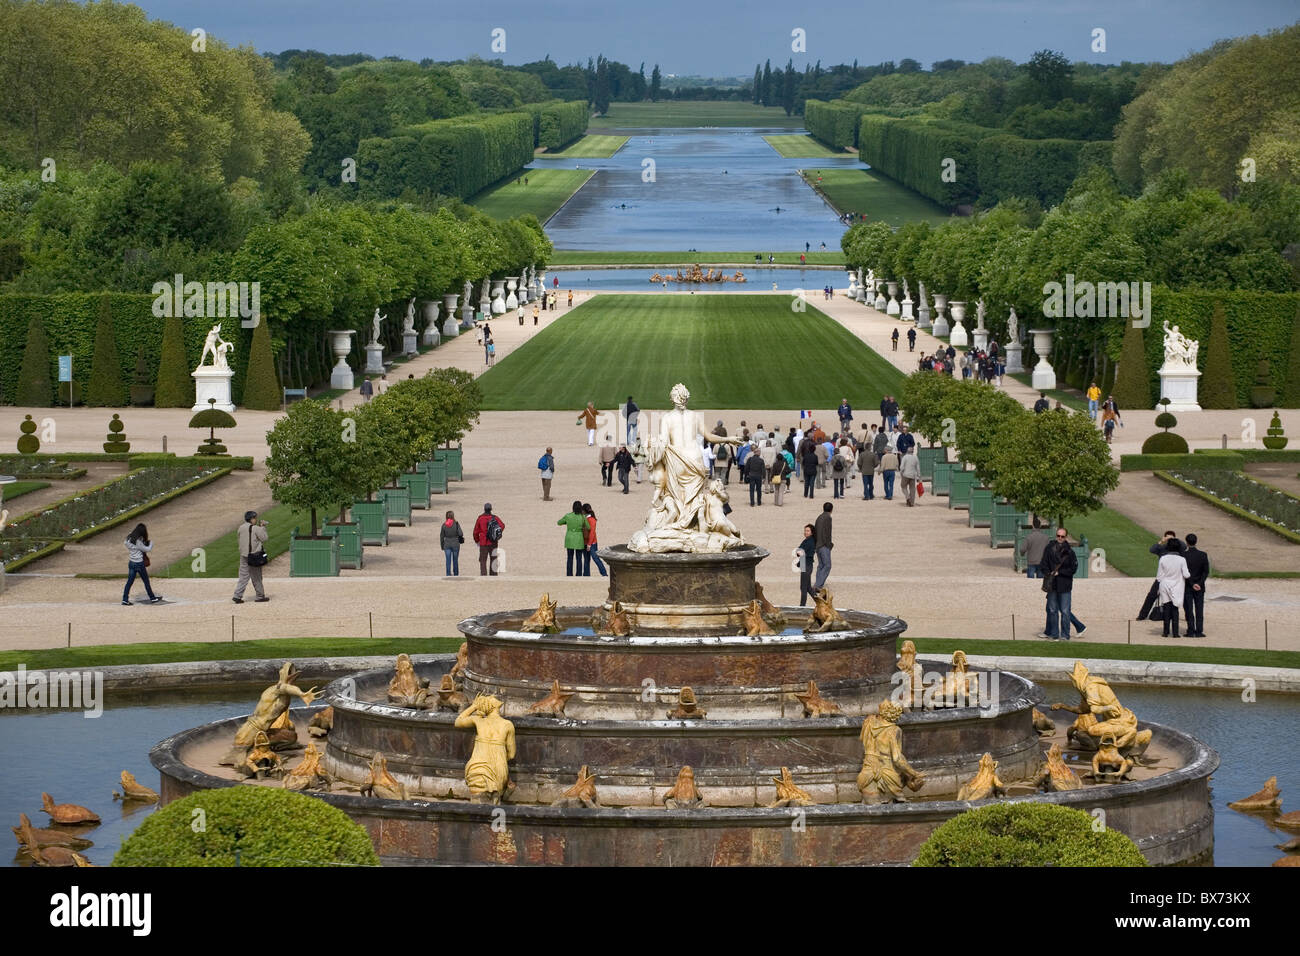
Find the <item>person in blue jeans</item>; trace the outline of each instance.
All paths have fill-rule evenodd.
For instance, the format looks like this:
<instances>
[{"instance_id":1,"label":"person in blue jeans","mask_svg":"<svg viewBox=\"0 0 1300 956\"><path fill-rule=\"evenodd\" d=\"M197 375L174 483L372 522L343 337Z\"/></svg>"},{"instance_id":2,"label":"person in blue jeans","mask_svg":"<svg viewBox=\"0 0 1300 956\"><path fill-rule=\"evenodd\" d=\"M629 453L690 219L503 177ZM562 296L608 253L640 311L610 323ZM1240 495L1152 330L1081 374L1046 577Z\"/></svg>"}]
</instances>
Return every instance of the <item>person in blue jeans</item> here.
<instances>
[{"instance_id":1,"label":"person in blue jeans","mask_svg":"<svg viewBox=\"0 0 1300 956\"><path fill-rule=\"evenodd\" d=\"M142 580L150 603L159 603L163 598L153 593L145 562L148 552L152 550L152 546L145 523L139 523L126 539L125 546L129 553L128 574L122 597L122 605L129 606L133 603L130 599L130 593L137 576Z\"/></svg>"},{"instance_id":2,"label":"person in blue jeans","mask_svg":"<svg viewBox=\"0 0 1300 956\"><path fill-rule=\"evenodd\" d=\"M1047 625L1042 635L1051 640L1068 640L1072 622L1080 632L1084 629L1073 615L1071 606L1073 577L1078 567L1077 557L1069 543L1067 530L1062 527L1057 529L1055 540L1049 543L1040 562L1040 573L1048 580L1047 591Z\"/></svg>"},{"instance_id":3,"label":"person in blue jeans","mask_svg":"<svg viewBox=\"0 0 1300 956\"><path fill-rule=\"evenodd\" d=\"M440 528L440 544L445 556L445 576L459 576L459 565L458 561L460 546L464 542L463 530L455 518L453 511L448 510L443 524Z\"/></svg>"},{"instance_id":4,"label":"person in blue jeans","mask_svg":"<svg viewBox=\"0 0 1300 956\"><path fill-rule=\"evenodd\" d=\"M607 570L602 560L598 555L597 522L592 506L588 503L584 503L582 507L590 529L586 554L584 555L583 576L590 576L590 568L593 560L602 576L607 576Z\"/></svg>"},{"instance_id":5,"label":"person in blue jeans","mask_svg":"<svg viewBox=\"0 0 1300 956\"><path fill-rule=\"evenodd\" d=\"M892 500L894 485L899 462L898 455L893 451L887 449L880 459L879 467L882 475L885 500Z\"/></svg>"}]
</instances>

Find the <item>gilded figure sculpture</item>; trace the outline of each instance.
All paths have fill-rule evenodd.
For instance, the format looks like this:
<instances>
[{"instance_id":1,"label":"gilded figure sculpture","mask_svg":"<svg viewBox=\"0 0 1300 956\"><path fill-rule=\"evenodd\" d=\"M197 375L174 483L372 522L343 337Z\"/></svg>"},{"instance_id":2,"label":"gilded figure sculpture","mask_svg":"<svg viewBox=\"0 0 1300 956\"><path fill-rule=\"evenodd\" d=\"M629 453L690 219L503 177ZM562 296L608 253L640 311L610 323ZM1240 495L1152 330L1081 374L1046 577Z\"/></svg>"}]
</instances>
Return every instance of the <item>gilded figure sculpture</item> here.
<instances>
[{"instance_id":1,"label":"gilded figure sculpture","mask_svg":"<svg viewBox=\"0 0 1300 956\"><path fill-rule=\"evenodd\" d=\"M682 720L701 719L706 717L707 711L699 706L693 688L684 685L679 692L679 699L677 707L667 712L668 719Z\"/></svg>"},{"instance_id":2,"label":"gilded figure sculpture","mask_svg":"<svg viewBox=\"0 0 1300 956\"><path fill-rule=\"evenodd\" d=\"M685 810L698 809L708 806L697 787L695 781L694 772L690 766L684 765L680 770L674 786L664 794L664 805L666 809L673 810L683 809Z\"/></svg>"},{"instance_id":3,"label":"gilded figure sculpture","mask_svg":"<svg viewBox=\"0 0 1300 956\"><path fill-rule=\"evenodd\" d=\"M469 705L468 699L461 691L457 690L450 674L444 674L441 679L436 694L436 709L440 711L448 711L459 712Z\"/></svg>"},{"instance_id":4,"label":"gilded figure sculpture","mask_svg":"<svg viewBox=\"0 0 1300 956\"><path fill-rule=\"evenodd\" d=\"M322 754L317 749L315 743L310 743L304 752L302 759L295 767L288 771L283 781L283 788L293 790L329 790L333 779L321 765Z\"/></svg>"},{"instance_id":5,"label":"gilded figure sculpture","mask_svg":"<svg viewBox=\"0 0 1300 956\"><path fill-rule=\"evenodd\" d=\"M973 778L960 786L956 799L960 801L974 801L983 800L993 796L1005 796L1005 787L997 775L997 763L990 753L986 752L980 759L977 771Z\"/></svg>"},{"instance_id":6,"label":"gilded figure sculpture","mask_svg":"<svg viewBox=\"0 0 1300 956\"><path fill-rule=\"evenodd\" d=\"M573 696L572 692L562 693L558 679L553 680L550 693L529 708L529 714L561 718L565 717L565 707L569 699Z\"/></svg>"},{"instance_id":7,"label":"gilded figure sculpture","mask_svg":"<svg viewBox=\"0 0 1300 956\"><path fill-rule=\"evenodd\" d=\"M247 752L243 760L235 769L244 776L261 780L267 777L281 777L284 771L282 758L275 752L265 731L259 731L254 738L254 744Z\"/></svg>"},{"instance_id":8,"label":"gilded figure sculpture","mask_svg":"<svg viewBox=\"0 0 1300 956\"><path fill-rule=\"evenodd\" d=\"M20 813L20 826L11 828L20 845L28 849L58 846L73 849L82 849L93 846L93 841L64 830L39 828L32 826L30 819L25 813Z\"/></svg>"},{"instance_id":9,"label":"gilded figure sculpture","mask_svg":"<svg viewBox=\"0 0 1300 956\"><path fill-rule=\"evenodd\" d=\"M784 615L777 606L773 604L765 597L762 585L755 581L755 598L759 605L763 618L774 631L778 631L786 627L787 621Z\"/></svg>"},{"instance_id":10,"label":"gilded figure sculpture","mask_svg":"<svg viewBox=\"0 0 1300 956\"><path fill-rule=\"evenodd\" d=\"M1033 727L1040 736L1049 736L1055 732L1055 723L1035 707L1032 710L1032 719Z\"/></svg>"},{"instance_id":11,"label":"gilded figure sculpture","mask_svg":"<svg viewBox=\"0 0 1300 956\"><path fill-rule=\"evenodd\" d=\"M1077 773L1065 763L1060 745L1053 742L1047 753L1045 761L1040 769L1036 782L1047 792L1063 792L1081 789L1083 784Z\"/></svg>"},{"instance_id":12,"label":"gilded figure sculpture","mask_svg":"<svg viewBox=\"0 0 1300 956\"><path fill-rule=\"evenodd\" d=\"M113 792L113 799L126 802L157 803L160 798L158 793L147 787L138 783L129 771L123 770L120 775L120 783L122 790Z\"/></svg>"},{"instance_id":13,"label":"gilded figure sculpture","mask_svg":"<svg viewBox=\"0 0 1300 956\"><path fill-rule=\"evenodd\" d=\"M769 635L776 633L764 618L759 601L755 599L748 604L742 611L742 616L745 636L754 637Z\"/></svg>"},{"instance_id":14,"label":"gilded figure sculpture","mask_svg":"<svg viewBox=\"0 0 1300 956\"><path fill-rule=\"evenodd\" d=\"M1104 734L1113 733L1120 753L1139 762L1152 738L1151 729L1139 730L1137 718L1133 712L1123 707L1105 679L1091 674L1081 660L1076 662L1069 679L1080 695L1080 704L1076 708L1060 703L1053 703L1050 709L1067 711L1080 715L1067 732L1067 739L1084 749L1096 750Z\"/></svg>"},{"instance_id":15,"label":"gilded figure sculpture","mask_svg":"<svg viewBox=\"0 0 1300 956\"><path fill-rule=\"evenodd\" d=\"M916 659L916 649L912 640L904 640L899 655L895 674L892 681L896 688L891 695L892 699L905 709L909 709L922 706L924 701L922 670Z\"/></svg>"},{"instance_id":16,"label":"gilded figure sculpture","mask_svg":"<svg viewBox=\"0 0 1300 956\"><path fill-rule=\"evenodd\" d=\"M878 804L903 801L904 786L916 793L924 783L924 775L912 768L903 754L901 729L897 724L903 712L902 707L895 702L886 699L879 706L878 713L868 716L864 721L860 737L864 750L863 765L856 782L865 804Z\"/></svg>"},{"instance_id":17,"label":"gilded figure sculpture","mask_svg":"<svg viewBox=\"0 0 1300 956\"><path fill-rule=\"evenodd\" d=\"M1228 802L1227 806L1234 809L1243 810L1275 810L1280 809L1282 802L1281 792L1277 785L1277 776L1272 776L1266 782L1263 788L1251 795L1240 800Z\"/></svg>"},{"instance_id":18,"label":"gilded figure sculpture","mask_svg":"<svg viewBox=\"0 0 1300 956\"><path fill-rule=\"evenodd\" d=\"M49 815L52 823L67 825L88 824L97 824L101 822L100 817L92 811L82 806L73 804L55 804L52 798L48 793L42 792L42 811Z\"/></svg>"},{"instance_id":19,"label":"gilded figure sculpture","mask_svg":"<svg viewBox=\"0 0 1300 956\"><path fill-rule=\"evenodd\" d=\"M473 802L498 804L514 785L509 780L508 761L514 758L516 750L514 725L500 714L501 700L489 695L480 695L456 717L455 726L462 729L474 728L476 733L472 754L465 768L465 778Z\"/></svg>"},{"instance_id":20,"label":"gilded figure sculpture","mask_svg":"<svg viewBox=\"0 0 1300 956\"><path fill-rule=\"evenodd\" d=\"M601 634L621 637L629 635L632 630L632 622L630 613L620 601L615 600L612 604L611 610L603 627L597 630Z\"/></svg>"},{"instance_id":21,"label":"gilded figure sculpture","mask_svg":"<svg viewBox=\"0 0 1300 956\"><path fill-rule=\"evenodd\" d=\"M294 683L300 675L291 662L286 661L279 671L277 681L263 691L253 712L237 732L232 749L219 763L226 766L240 766L244 764L249 748L254 746L258 733L266 734L270 747L294 746L297 742L296 733L290 738L281 731L272 731L272 726L288 710L292 699L299 698L308 706L316 699L316 687L303 691Z\"/></svg>"},{"instance_id":22,"label":"gilded figure sculpture","mask_svg":"<svg viewBox=\"0 0 1300 956\"><path fill-rule=\"evenodd\" d=\"M1105 783L1117 783L1125 779L1134 765L1132 761L1122 755L1117 747L1115 734L1108 731L1102 735L1099 746L1092 759L1092 778Z\"/></svg>"},{"instance_id":23,"label":"gilded figure sculpture","mask_svg":"<svg viewBox=\"0 0 1300 956\"><path fill-rule=\"evenodd\" d=\"M787 807L792 805L803 806L813 805L816 801L809 794L794 783L792 775L788 767L782 766L780 772L780 776L772 778L776 788L776 797L773 803L766 805L770 808L778 808Z\"/></svg>"},{"instance_id":24,"label":"gilded figure sculpture","mask_svg":"<svg viewBox=\"0 0 1300 956\"><path fill-rule=\"evenodd\" d=\"M408 800L407 788L388 771L386 757L377 750L370 761L367 776L363 782L360 791L362 795L395 800Z\"/></svg>"},{"instance_id":25,"label":"gilded figure sculpture","mask_svg":"<svg viewBox=\"0 0 1300 956\"><path fill-rule=\"evenodd\" d=\"M402 653L397 656L394 675L389 684L387 695L388 701L399 706L423 710L429 706L430 680L417 676L409 654Z\"/></svg>"},{"instance_id":26,"label":"gilded figure sculpture","mask_svg":"<svg viewBox=\"0 0 1300 956\"><path fill-rule=\"evenodd\" d=\"M959 649L953 653L950 670L943 677L941 701L936 701L936 705L963 707L971 702L971 688L976 676L969 672L966 653Z\"/></svg>"},{"instance_id":27,"label":"gilded figure sculpture","mask_svg":"<svg viewBox=\"0 0 1300 956\"><path fill-rule=\"evenodd\" d=\"M333 707L331 704L313 716L309 721L308 732L311 737L326 737L332 728L334 713Z\"/></svg>"},{"instance_id":28,"label":"gilded figure sculpture","mask_svg":"<svg viewBox=\"0 0 1300 956\"><path fill-rule=\"evenodd\" d=\"M589 773L588 765L583 765L579 770L577 781L558 798L553 802L552 807L583 807L592 809L601 808L595 784L595 776Z\"/></svg>"},{"instance_id":29,"label":"gilded figure sculpture","mask_svg":"<svg viewBox=\"0 0 1300 956\"><path fill-rule=\"evenodd\" d=\"M831 700L823 698L814 680L808 680L805 692L801 693L796 692L794 696L801 702L804 717L815 718L838 715L841 713L841 708Z\"/></svg>"},{"instance_id":30,"label":"gilded figure sculpture","mask_svg":"<svg viewBox=\"0 0 1300 956\"><path fill-rule=\"evenodd\" d=\"M468 666L468 646L467 642L462 642L457 652L455 663L449 673L452 679L454 685L457 690L464 690L463 683Z\"/></svg>"},{"instance_id":31,"label":"gilded figure sculpture","mask_svg":"<svg viewBox=\"0 0 1300 956\"><path fill-rule=\"evenodd\" d=\"M558 601L549 601L549 593L544 593L541 597L537 610L524 621L520 631L532 633L556 633L560 630L556 621L556 612Z\"/></svg>"},{"instance_id":32,"label":"gilded figure sculpture","mask_svg":"<svg viewBox=\"0 0 1300 956\"><path fill-rule=\"evenodd\" d=\"M805 628L805 633L810 633L849 629L850 625L839 613L833 605L833 593L824 587L819 590L811 591L814 601L814 608L809 626Z\"/></svg>"}]
</instances>

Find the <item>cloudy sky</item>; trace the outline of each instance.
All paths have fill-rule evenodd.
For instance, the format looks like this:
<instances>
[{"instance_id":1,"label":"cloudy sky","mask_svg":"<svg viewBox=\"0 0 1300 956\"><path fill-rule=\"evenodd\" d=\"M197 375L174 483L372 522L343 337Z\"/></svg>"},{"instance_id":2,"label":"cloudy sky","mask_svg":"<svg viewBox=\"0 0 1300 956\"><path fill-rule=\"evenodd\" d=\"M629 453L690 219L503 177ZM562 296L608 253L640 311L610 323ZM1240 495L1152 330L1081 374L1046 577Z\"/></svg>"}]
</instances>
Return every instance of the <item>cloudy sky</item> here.
<instances>
[{"instance_id":1,"label":"cloudy sky","mask_svg":"<svg viewBox=\"0 0 1300 956\"><path fill-rule=\"evenodd\" d=\"M474 3L416 0L134 0L151 15L190 29L197 26L232 44L249 44L266 53L292 48L446 61L476 55L516 64L549 57L563 65L599 53L631 65L659 63L665 73L705 75L750 74L756 61L834 64L856 60L863 65L911 57L926 65L947 57L975 61L997 54L1022 62L1036 50L1050 47L1075 60L1172 62L1221 38L1265 32L1300 20L1300 5L1294 0L896 0L829 0L814 4L762 0L722 3L691 0L608 0L602 4L575 0L498 0ZM794 29L805 31L807 54L791 52ZM1106 53L1092 51L1093 30L1105 29ZM505 53L492 52L492 32L505 30Z\"/></svg>"}]
</instances>

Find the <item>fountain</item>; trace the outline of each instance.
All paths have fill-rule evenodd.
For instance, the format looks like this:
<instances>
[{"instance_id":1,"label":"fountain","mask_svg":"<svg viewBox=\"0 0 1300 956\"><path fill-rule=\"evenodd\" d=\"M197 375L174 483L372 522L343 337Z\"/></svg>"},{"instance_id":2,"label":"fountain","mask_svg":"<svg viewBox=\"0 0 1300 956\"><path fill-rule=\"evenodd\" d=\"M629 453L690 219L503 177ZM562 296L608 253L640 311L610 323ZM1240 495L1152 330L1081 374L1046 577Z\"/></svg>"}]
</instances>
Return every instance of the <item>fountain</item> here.
<instances>
[{"instance_id":1,"label":"fountain","mask_svg":"<svg viewBox=\"0 0 1300 956\"><path fill-rule=\"evenodd\" d=\"M906 623L886 613L836 608L825 590L812 608L772 606L763 596L757 571L769 552L746 542L720 509L720 494L686 450L715 439L686 407L685 388L677 387L652 448L664 476L646 523L628 542L599 552L609 568L609 591L601 606L564 607L546 595L536 608L476 614L457 625L466 639L459 654L365 670L327 685L321 697L333 708L324 754L309 765L313 779L334 781L313 794L342 809L368 830L380 854L391 862L604 865L779 865L908 863L935 827L985 797L1051 802L1106 814L1107 825L1132 837L1153 864L1204 861L1214 849L1208 779L1219 763L1214 752L1183 732L1139 720L1122 706L1105 680L1078 664L1070 676L1079 704L1053 706L1080 715L1070 727L1035 728L1035 707L1046 699L1039 687L1015 674L970 668L959 651L950 665L923 675L911 652L900 666L895 649ZM239 776L216 762L235 734L276 726L290 697L315 703L287 664L251 718L220 721L170 737L151 752L165 803L197 790L236 785ZM1072 788L1059 761L1085 766L1098 753L1099 777ZM1114 776L1112 748L1130 779Z\"/></svg>"}]
</instances>

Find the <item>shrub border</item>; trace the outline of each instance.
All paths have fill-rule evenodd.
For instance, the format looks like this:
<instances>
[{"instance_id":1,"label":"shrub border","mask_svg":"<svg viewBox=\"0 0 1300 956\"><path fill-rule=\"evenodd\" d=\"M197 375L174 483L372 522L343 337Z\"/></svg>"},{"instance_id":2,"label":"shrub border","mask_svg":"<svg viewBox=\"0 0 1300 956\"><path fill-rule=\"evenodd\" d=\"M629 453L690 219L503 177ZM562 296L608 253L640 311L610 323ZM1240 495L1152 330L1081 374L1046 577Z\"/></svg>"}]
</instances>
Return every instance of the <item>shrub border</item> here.
<instances>
[{"instance_id":1,"label":"shrub border","mask_svg":"<svg viewBox=\"0 0 1300 956\"><path fill-rule=\"evenodd\" d=\"M3 564L3 573L10 573L33 561L41 559L63 549L66 543L66 539L56 539L48 543L45 547L21 556L9 562Z\"/></svg>"},{"instance_id":2,"label":"shrub border","mask_svg":"<svg viewBox=\"0 0 1300 956\"><path fill-rule=\"evenodd\" d=\"M1189 484L1166 471L1156 470L1152 473L1157 477L1202 500L1232 515L1278 535L1294 543L1300 543L1300 534L1289 531L1258 515L1253 515L1247 510L1223 501Z\"/></svg>"}]
</instances>

